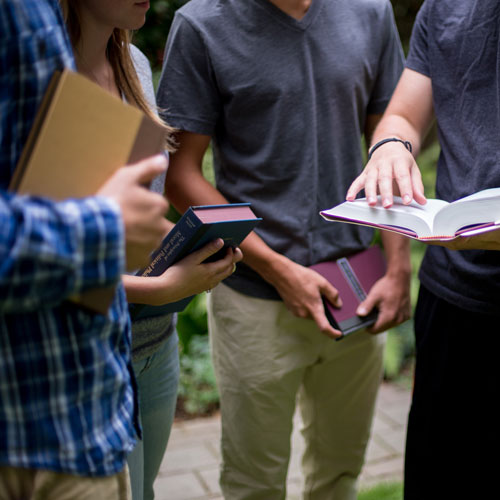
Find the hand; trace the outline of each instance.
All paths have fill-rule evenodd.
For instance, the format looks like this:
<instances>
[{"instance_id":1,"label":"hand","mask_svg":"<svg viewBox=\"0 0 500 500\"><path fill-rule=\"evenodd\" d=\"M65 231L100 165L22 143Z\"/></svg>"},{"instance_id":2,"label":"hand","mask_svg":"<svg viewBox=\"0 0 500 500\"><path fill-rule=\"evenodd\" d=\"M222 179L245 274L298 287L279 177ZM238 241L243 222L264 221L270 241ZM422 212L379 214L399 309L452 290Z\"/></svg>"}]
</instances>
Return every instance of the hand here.
<instances>
[{"instance_id":1,"label":"hand","mask_svg":"<svg viewBox=\"0 0 500 500\"><path fill-rule=\"evenodd\" d=\"M484 250L500 250L500 228L495 229L472 236L468 237L459 237L452 240L444 241L439 241L433 240L425 241L425 244L442 246L452 250L471 250L475 249Z\"/></svg>"},{"instance_id":2,"label":"hand","mask_svg":"<svg viewBox=\"0 0 500 500\"><path fill-rule=\"evenodd\" d=\"M332 327L325 314L322 296L339 308L342 303L337 290L323 277L315 271L295 263L285 257L281 256L277 266L278 270L273 277L269 277L268 281L274 285L289 310L296 316L302 318L310 318L314 320L321 332L333 338L337 338L342 335L340 331Z\"/></svg>"},{"instance_id":3,"label":"hand","mask_svg":"<svg viewBox=\"0 0 500 500\"><path fill-rule=\"evenodd\" d=\"M399 192L404 204L408 204L413 200L422 205L426 203L420 171L411 153L405 149L403 144L396 142L388 142L379 147L373 154L371 159L366 165L364 170L353 182L348 190L346 197L346 201L353 201L359 192L364 188L367 201L370 206L375 206L377 202L377 192L380 193L383 207L390 208L393 203L393 194Z\"/></svg>"},{"instance_id":4,"label":"hand","mask_svg":"<svg viewBox=\"0 0 500 500\"><path fill-rule=\"evenodd\" d=\"M189 296L213 289L223 280L232 274L236 268L236 263L242 260L243 254L239 248L234 249L228 248L224 258L211 262L204 263L205 260L216 253L222 248L224 244L223 240L219 238L200 249L190 254L180 261L166 270L162 277L171 288L181 298Z\"/></svg>"},{"instance_id":5,"label":"hand","mask_svg":"<svg viewBox=\"0 0 500 500\"><path fill-rule=\"evenodd\" d=\"M120 168L101 188L97 194L113 199L120 206L125 232L126 266L128 270L140 268L148 264L151 252L160 244L164 235L167 231L168 224L164 216L168 208L168 204L164 197L156 193L151 192L146 186L154 178L166 169L166 158L162 155L157 155L130 166Z\"/></svg>"},{"instance_id":6,"label":"hand","mask_svg":"<svg viewBox=\"0 0 500 500\"><path fill-rule=\"evenodd\" d=\"M213 262L204 263L205 259L213 255L221 249L225 243L219 238L201 248L170 267L162 275L153 277L123 276L128 299L132 302L154 305L161 305L177 301L213 288L221 281L233 273L236 268L236 263L242 259L243 255L239 248L227 250L225 257Z\"/></svg>"},{"instance_id":7,"label":"hand","mask_svg":"<svg viewBox=\"0 0 500 500\"><path fill-rule=\"evenodd\" d=\"M381 333L409 319L411 315L410 286L410 274L398 273L398 275L391 275L387 274L375 283L364 301L358 307L356 313L360 316L364 316L368 314L377 306L379 312L376 323L367 329L372 333Z\"/></svg>"}]
</instances>

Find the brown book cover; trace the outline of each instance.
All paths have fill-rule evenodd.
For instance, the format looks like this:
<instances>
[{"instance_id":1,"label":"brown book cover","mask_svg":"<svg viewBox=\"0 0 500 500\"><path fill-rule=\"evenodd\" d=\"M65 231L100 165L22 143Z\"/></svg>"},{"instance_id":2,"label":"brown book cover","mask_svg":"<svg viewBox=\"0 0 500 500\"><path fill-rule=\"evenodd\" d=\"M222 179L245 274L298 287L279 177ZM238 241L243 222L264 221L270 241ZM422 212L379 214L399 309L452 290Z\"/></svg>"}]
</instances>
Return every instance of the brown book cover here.
<instances>
[{"instance_id":1,"label":"brown book cover","mask_svg":"<svg viewBox=\"0 0 500 500\"><path fill-rule=\"evenodd\" d=\"M165 138L164 129L137 108L126 103L82 75L68 70L55 74L48 88L11 182L10 189L19 193L43 196L59 200L93 195L119 167L162 151Z\"/></svg>"},{"instance_id":2,"label":"brown book cover","mask_svg":"<svg viewBox=\"0 0 500 500\"><path fill-rule=\"evenodd\" d=\"M164 149L165 130L139 109L124 102L84 76L69 70L55 73L48 87L9 187L11 191L60 200L94 195L118 168L158 153ZM109 301L103 300L103 289L87 291L77 302L99 312L106 312L113 297L114 289L109 289L107 294Z\"/></svg>"},{"instance_id":3,"label":"brown book cover","mask_svg":"<svg viewBox=\"0 0 500 500\"><path fill-rule=\"evenodd\" d=\"M374 246L346 258L320 263L310 267L327 279L338 291L343 304L341 308L337 308L324 299L325 313L332 326L341 331L344 336L371 325L375 323L378 314L376 310L364 317L355 315L358 306L366 297L374 283L386 273L386 264L385 257L380 247Z\"/></svg>"}]
</instances>

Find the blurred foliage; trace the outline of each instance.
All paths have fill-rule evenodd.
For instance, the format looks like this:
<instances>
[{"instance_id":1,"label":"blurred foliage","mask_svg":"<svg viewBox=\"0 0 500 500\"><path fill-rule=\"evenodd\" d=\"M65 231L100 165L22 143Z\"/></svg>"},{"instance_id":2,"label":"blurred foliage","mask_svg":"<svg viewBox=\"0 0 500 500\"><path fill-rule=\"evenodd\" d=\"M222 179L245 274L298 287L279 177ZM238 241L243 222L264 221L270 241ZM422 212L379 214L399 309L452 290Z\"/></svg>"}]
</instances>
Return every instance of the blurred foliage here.
<instances>
[{"instance_id":1,"label":"blurred foliage","mask_svg":"<svg viewBox=\"0 0 500 500\"><path fill-rule=\"evenodd\" d=\"M405 52L407 52L412 29L415 18L418 11L424 0L391 0L398 29Z\"/></svg>"},{"instance_id":2,"label":"blurred foliage","mask_svg":"<svg viewBox=\"0 0 500 500\"><path fill-rule=\"evenodd\" d=\"M196 416L209 413L218 408L219 402L219 395L216 387L214 371L211 363L209 346L207 336L202 336L196 335L191 338L189 345L189 355L181 355L180 360L180 368L181 374L179 383L178 402L178 408L182 410L186 415Z\"/></svg>"},{"instance_id":3,"label":"blurred foliage","mask_svg":"<svg viewBox=\"0 0 500 500\"><path fill-rule=\"evenodd\" d=\"M184 354L190 354L190 345L192 340L195 335L205 336L208 335L206 301L206 293L196 295L188 305L185 310L178 314L177 329L179 337L181 353Z\"/></svg>"},{"instance_id":4,"label":"blurred foliage","mask_svg":"<svg viewBox=\"0 0 500 500\"><path fill-rule=\"evenodd\" d=\"M162 64L164 47L175 11L189 0L151 0L150 7L146 17L146 22L144 26L134 34L133 42L148 56L154 72L159 70Z\"/></svg>"},{"instance_id":5,"label":"blurred foliage","mask_svg":"<svg viewBox=\"0 0 500 500\"><path fill-rule=\"evenodd\" d=\"M358 500L402 500L403 496L403 487L401 483L382 483L367 489L363 489L359 492L358 496Z\"/></svg>"}]
</instances>

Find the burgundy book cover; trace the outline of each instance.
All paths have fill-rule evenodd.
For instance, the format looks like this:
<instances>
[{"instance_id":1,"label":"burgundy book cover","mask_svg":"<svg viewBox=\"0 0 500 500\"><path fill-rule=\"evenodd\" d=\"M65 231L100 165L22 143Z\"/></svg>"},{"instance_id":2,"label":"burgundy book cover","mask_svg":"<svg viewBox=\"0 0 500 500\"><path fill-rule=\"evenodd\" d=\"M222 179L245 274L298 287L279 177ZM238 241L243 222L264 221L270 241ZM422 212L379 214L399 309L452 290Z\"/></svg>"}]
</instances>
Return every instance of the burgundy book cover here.
<instances>
[{"instance_id":1,"label":"burgundy book cover","mask_svg":"<svg viewBox=\"0 0 500 500\"><path fill-rule=\"evenodd\" d=\"M333 327L341 330L344 336L371 325L376 321L377 310L364 317L357 316L355 312L358 306L364 299L375 282L386 273L386 263L384 255L380 247L374 246L353 255L335 261L323 262L310 267L326 278L339 292L343 304L341 308L337 308L324 299L325 313Z\"/></svg>"}]
</instances>

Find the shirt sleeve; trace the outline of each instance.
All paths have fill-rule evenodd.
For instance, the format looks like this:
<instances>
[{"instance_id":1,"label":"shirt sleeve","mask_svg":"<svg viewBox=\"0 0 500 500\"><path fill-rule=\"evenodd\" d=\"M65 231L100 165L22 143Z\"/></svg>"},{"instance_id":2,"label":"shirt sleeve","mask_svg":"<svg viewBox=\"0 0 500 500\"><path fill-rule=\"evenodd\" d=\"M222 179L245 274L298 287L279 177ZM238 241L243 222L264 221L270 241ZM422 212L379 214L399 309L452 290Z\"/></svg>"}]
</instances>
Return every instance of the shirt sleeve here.
<instances>
[{"instance_id":1,"label":"shirt sleeve","mask_svg":"<svg viewBox=\"0 0 500 500\"><path fill-rule=\"evenodd\" d=\"M106 198L96 197L58 202L33 197L13 195L2 190L0 194L0 298L0 311L4 313L28 311L44 306L57 304L71 296L91 288L113 285L119 280L124 268L125 256L123 240L124 231L118 206Z\"/></svg>"},{"instance_id":2,"label":"shirt sleeve","mask_svg":"<svg viewBox=\"0 0 500 500\"><path fill-rule=\"evenodd\" d=\"M141 52L140 49L133 45L130 45L130 52L134 66L146 100L150 108L154 111L156 111L156 102L153 84L151 67L147 58L144 53Z\"/></svg>"},{"instance_id":3,"label":"shirt sleeve","mask_svg":"<svg viewBox=\"0 0 500 500\"><path fill-rule=\"evenodd\" d=\"M220 99L207 48L199 32L180 13L176 13L168 38L165 51L164 63L157 93L157 100L161 115L170 125L182 130L211 136L221 109Z\"/></svg>"},{"instance_id":4,"label":"shirt sleeve","mask_svg":"<svg viewBox=\"0 0 500 500\"><path fill-rule=\"evenodd\" d=\"M133 63L146 100L152 110L156 113L158 112L154 90L151 66L146 56L134 45L130 45L130 51ZM151 190L158 193L163 194L166 176L166 172L162 172L160 175L153 179L150 186ZM165 153L168 158L168 153L165 149Z\"/></svg>"},{"instance_id":5,"label":"shirt sleeve","mask_svg":"<svg viewBox=\"0 0 500 500\"><path fill-rule=\"evenodd\" d=\"M428 56L428 40L427 36L428 32L428 14L430 2L426 0L417 14L416 19L414 24L410 41L410 47L408 57L406 63L406 67L424 75L430 77L430 72Z\"/></svg>"},{"instance_id":6,"label":"shirt sleeve","mask_svg":"<svg viewBox=\"0 0 500 500\"><path fill-rule=\"evenodd\" d=\"M372 92L370 101L367 108L368 114L378 114L383 113L398 82L404 66L404 55L390 2L386 2L381 24L382 32L384 35L384 42L381 48L381 52L376 80Z\"/></svg>"}]
</instances>

